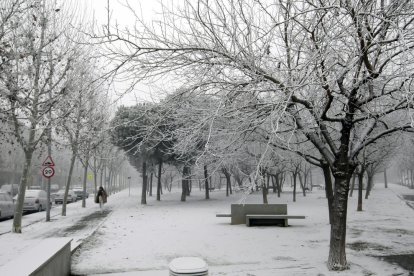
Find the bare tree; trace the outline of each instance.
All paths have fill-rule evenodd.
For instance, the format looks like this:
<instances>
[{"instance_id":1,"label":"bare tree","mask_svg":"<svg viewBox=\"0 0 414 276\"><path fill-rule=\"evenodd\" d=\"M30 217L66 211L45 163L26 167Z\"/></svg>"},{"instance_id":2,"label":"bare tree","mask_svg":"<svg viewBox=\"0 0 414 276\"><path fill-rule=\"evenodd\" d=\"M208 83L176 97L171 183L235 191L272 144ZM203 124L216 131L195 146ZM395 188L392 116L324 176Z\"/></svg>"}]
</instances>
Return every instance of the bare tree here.
<instances>
[{"instance_id":1,"label":"bare tree","mask_svg":"<svg viewBox=\"0 0 414 276\"><path fill-rule=\"evenodd\" d=\"M15 138L22 148L25 155L25 160L14 217L12 232L21 233L21 224L23 203L28 179L28 175L31 169L33 154L41 142L45 140L47 131L53 123L48 113L66 94L66 81L70 66L76 52L74 45L67 37L65 32L69 31L66 26L69 22L69 14L59 13L60 9L67 10L65 6L56 7L52 1L42 0L44 1L6 1L6 5L18 3L21 10L14 18L6 22L6 27L8 31L2 39L7 42L8 57L2 64L3 68L0 72L0 81L5 89L1 89L2 99L5 105L4 114L12 123Z\"/></svg>"},{"instance_id":2,"label":"bare tree","mask_svg":"<svg viewBox=\"0 0 414 276\"><path fill-rule=\"evenodd\" d=\"M148 26L137 17L139 23L134 30L116 30L105 34L109 41L107 56L118 61L116 70L130 73L136 82L145 78L164 76L174 78L182 86L180 98L212 97L218 104L213 112L207 112L206 122L219 117L229 118L227 134L233 133L237 126L237 137L247 138L249 134L261 127L272 130L267 137L268 142L283 144L289 149L289 137L294 135L298 141L312 145L317 152L316 156L310 157L328 171L326 183L329 206L331 214L331 235L328 267L332 270L342 270L348 267L345 251L348 195L350 178L358 163L357 158L365 147L394 132L412 128L408 116L404 111L412 108L411 98L413 67L411 63L414 45L413 29L414 13L414 4L410 1L306 1L279 0L271 5L264 1L185 1L180 10L170 11L166 6L163 12L163 20ZM330 172L335 180L332 186ZM126 43L124 48L116 47Z\"/></svg>"}]
</instances>

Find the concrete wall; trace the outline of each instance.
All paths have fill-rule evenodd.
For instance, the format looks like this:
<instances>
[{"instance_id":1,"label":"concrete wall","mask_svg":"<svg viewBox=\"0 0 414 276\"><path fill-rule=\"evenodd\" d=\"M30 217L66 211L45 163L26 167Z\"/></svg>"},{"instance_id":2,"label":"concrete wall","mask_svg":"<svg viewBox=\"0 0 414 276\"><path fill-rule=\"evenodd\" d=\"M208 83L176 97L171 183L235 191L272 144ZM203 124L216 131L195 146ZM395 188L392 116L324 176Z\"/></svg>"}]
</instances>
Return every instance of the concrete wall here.
<instances>
[{"instance_id":1,"label":"concrete wall","mask_svg":"<svg viewBox=\"0 0 414 276\"><path fill-rule=\"evenodd\" d=\"M64 276L66 275L70 275L71 263L71 248L70 242L65 245L52 256L50 258L48 261L42 264L30 275L33 276L53 276L60 275Z\"/></svg>"},{"instance_id":2,"label":"concrete wall","mask_svg":"<svg viewBox=\"0 0 414 276\"><path fill-rule=\"evenodd\" d=\"M246 224L246 214L268 214L287 215L287 204L231 204L231 224Z\"/></svg>"},{"instance_id":3,"label":"concrete wall","mask_svg":"<svg viewBox=\"0 0 414 276\"><path fill-rule=\"evenodd\" d=\"M22 248L20 249L21 253L3 266L0 266L0 275L27 276L66 276L70 275L71 263L71 238L46 238L48 239L40 240L37 244L33 244L34 241L22 241Z\"/></svg>"}]
</instances>

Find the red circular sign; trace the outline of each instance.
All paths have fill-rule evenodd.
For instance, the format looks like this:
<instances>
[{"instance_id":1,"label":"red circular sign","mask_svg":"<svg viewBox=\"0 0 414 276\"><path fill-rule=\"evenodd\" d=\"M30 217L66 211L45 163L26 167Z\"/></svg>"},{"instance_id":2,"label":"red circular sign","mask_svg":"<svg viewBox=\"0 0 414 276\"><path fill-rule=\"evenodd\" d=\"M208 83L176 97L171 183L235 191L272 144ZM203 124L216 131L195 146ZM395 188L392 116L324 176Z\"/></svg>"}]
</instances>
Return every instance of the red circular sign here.
<instances>
[{"instance_id":1,"label":"red circular sign","mask_svg":"<svg viewBox=\"0 0 414 276\"><path fill-rule=\"evenodd\" d=\"M43 176L47 178L51 178L54 174L55 172L53 168L54 167L47 167L43 168L42 172Z\"/></svg>"}]
</instances>

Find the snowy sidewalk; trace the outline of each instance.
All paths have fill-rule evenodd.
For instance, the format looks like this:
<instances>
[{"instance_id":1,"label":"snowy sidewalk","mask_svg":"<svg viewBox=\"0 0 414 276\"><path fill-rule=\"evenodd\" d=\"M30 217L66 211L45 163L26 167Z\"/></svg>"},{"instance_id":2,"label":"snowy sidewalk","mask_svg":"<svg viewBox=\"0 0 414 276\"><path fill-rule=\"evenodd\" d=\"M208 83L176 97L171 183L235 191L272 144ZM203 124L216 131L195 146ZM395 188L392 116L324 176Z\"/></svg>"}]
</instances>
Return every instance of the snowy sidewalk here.
<instances>
[{"instance_id":1,"label":"snowy sidewalk","mask_svg":"<svg viewBox=\"0 0 414 276\"><path fill-rule=\"evenodd\" d=\"M98 230L85 241L73 257L72 270L74 275L167 275L168 263L176 257L189 256L201 257L209 264L210 275L370 275L409 275L409 273L396 265L390 264L375 256L414 253L414 212L399 196L413 191L401 186L391 185L389 189L384 189L382 184L377 184L369 199L364 201L363 212L356 212L357 200L355 196L349 200L347 245L347 257L352 269L341 273L331 272L326 269L326 263L329 247L329 230L327 203L323 191L317 190L304 197L298 193L296 202L292 202L292 194L286 191L280 199L271 193L268 203L288 203L288 214L306 215L307 219L298 221L289 221L290 227L247 227L243 225L230 225L229 218L216 218L214 214L229 212L231 203L238 203L242 195L238 193L226 198L225 191L213 191L209 201L204 200L204 193L194 189L191 197L185 202L180 202L179 191L163 194L161 202L157 202L154 197L148 198L148 206L139 205L139 190L134 190L130 198L126 193L121 193L122 199L112 206L112 213ZM261 202L261 193L248 196L246 202Z\"/></svg>"},{"instance_id":2,"label":"snowy sidewalk","mask_svg":"<svg viewBox=\"0 0 414 276\"><path fill-rule=\"evenodd\" d=\"M72 239L71 245L72 251L81 244L83 240L90 236L104 221L104 214L101 215L98 205L94 203L92 198L88 198L86 204L86 208L81 208L81 202L72 203L67 205L67 216L61 216L61 205L52 207L51 214L51 221L46 223L45 219L46 213L44 212L35 213L23 216L22 223L22 234L15 234L11 232L13 220L8 220L0 222L0 266L4 265L30 249L37 246L41 245L44 239L64 237Z\"/></svg>"}]
</instances>

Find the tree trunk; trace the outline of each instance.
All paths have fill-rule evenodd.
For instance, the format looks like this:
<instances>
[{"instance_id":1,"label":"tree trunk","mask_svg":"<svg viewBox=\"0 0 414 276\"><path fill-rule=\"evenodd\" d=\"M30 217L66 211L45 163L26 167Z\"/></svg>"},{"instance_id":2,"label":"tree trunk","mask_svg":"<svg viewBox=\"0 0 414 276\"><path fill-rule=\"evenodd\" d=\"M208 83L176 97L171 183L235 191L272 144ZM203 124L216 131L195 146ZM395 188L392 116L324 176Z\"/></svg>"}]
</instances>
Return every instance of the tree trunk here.
<instances>
[{"instance_id":1,"label":"tree trunk","mask_svg":"<svg viewBox=\"0 0 414 276\"><path fill-rule=\"evenodd\" d=\"M260 169L259 176L259 180L261 183L262 190L263 204L268 204L268 198L267 196L268 192L265 179L265 172L261 167Z\"/></svg>"},{"instance_id":2,"label":"tree trunk","mask_svg":"<svg viewBox=\"0 0 414 276\"><path fill-rule=\"evenodd\" d=\"M343 270L348 269L345 250L346 248L346 231L347 209L349 186L350 179L349 173L340 172L336 174L335 179L335 196L333 201L332 210L332 219L330 237L330 247L328 261L328 268L331 270Z\"/></svg>"},{"instance_id":3,"label":"tree trunk","mask_svg":"<svg viewBox=\"0 0 414 276\"><path fill-rule=\"evenodd\" d=\"M276 177L276 182L277 188L278 198L282 197L281 196L281 184L283 175L281 174L277 174Z\"/></svg>"},{"instance_id":4,"label":"tree trunk","mask_svg":"<svg viewBox=\"0 0 414 276\"><path fill-rule=\"evenodd\" d=\"M321 167L323 172L325 183L325 189L326 197L328 202L329 218L329 222L332 226L333 220L333 216L334 214L332 210L333 210L333 204L334 200L333 189L332 181L331 172L329 165L326 163L321 163Z\"/></svg>"},{"instance_id":5,"label":"tree trunk","mask_svg":"<svg viewBox=\"0 0 414 276\"><path fill-rule=\"evenodd\" d=\"M104 178L104 167L102 167L100 171L100 186L102 186L103 188L104 184L103 182L105 181ZM97 193L97 187L95 187L95 191L94 192L96 196Z\"/></svg>"},{"instance_id":6,"label":"tree trunk","mask_svg":"<svg viewBox=\"0 0 414 276\"><path fill-rule=\"evenodd\" d=\"M414 189L414 176L413 171L414 170L410 169L410 183L411 189Z\"/></svg>"},{"instance_id":7,"label":"tree trunk","mask_svg":"<svg viewBox=\"0 0 414 276\"><path fill-rule=\"evenodd\" d=\"M22 220L23 209L25 194L26 189L28 181L29 174L31 167L32 157L34 149L31 149L26 152L25 153L25 162L22 175L21 181L19 187L19 191L15 209L14 214L12 230L13 233L22 233L22 228L21 224Z\"/></svg>"},{"instance_id":8,"label":"tree trunk","mask_svg":"<svg viewBox=\"0 0 414 276\"><path fill-rule=\"evenodd\" d=\"M371 172L369 173L368 174L367 186L366 190L365 199L369 199L368 198L370 194L370 192L373 186L374 177L374 173Z\"/></svg>"},{"instance_id":9,"label":"tree trunk","mask_svg":"<svg viewBox=\"0 0 414 276\"><path fill-rule=\"evenodd\" d=\"M147 186L147 165L145 161L143 161L142 168L142 181L143 179L142 187L141 204L147 204L146 198Z\"/></svg>"},{"instance_id":10,"label":"tree trunk","mask_svg":"<svg viewBox=\"0 0 414 276\"><path fill-rule=\"evenodd\" d=\"M306 189L305 191L306 185L306 181L303 180L301 174L302 173L298 173L299 180L301 188L302 188L303 196L306 197ZM306 175L304 175L304 178L306 178Z\"/></svg>"},{"instance_id":11,"label":"tree trunk","mask_svg":"<svg viewBox=\"0 0 414 276\"><path fill-rule=\"evenodd\" d=\"M310 189L312 192L313 188L313 181L312 170L310 167L309 173L310 187L311 187Z\"/></svg>"},{"instance_id":12,"label":"tree trunk","mask_svg":"<svg viewBox=\"0 0 414 276\"><path fill-rule=\"evenodd\" d=\"M226 195L228 198L229 194L232 194L231 185L231 175L228 170L228 169L224 167L223 166L222 171L226 179Z\"/></svg>"},{"instance_id":13,"label":"tree trunk","mask_svg":"<svg viewBox=\"0 0 414 276\"><path fill-rule=\"evenodd\" d=\"M157 190L157 201L160 201L161 199L161 181L162 167L162 163L163 163L161 159L159 160L158 173Z\"/></svg>"},{"instance_id":14,"label":"tree trunk","mask_svg":"<svg viewBox=\"0 0 414 276\"><path fill-rule=\"evenodd\" d=\"M87 176L89 164L89 152L87 152L84 168L83 181L83 186L82 184L83 191L82 204L82 208L85 208L86 206L86 192Z\"/></svg>"},{"instance_id":15,"label":"tree trunk","mask_svg":"<svg viewBox=\"0 0 414 276\"><path fill-rule=\"evenodd\" d=\"M263 200L263 204L268 204L268 200L267 196L268 192L267 193L267 188L264 181L262 181L262 192Z\"/></svg>"},{"instance_id":16,"label":"tree trunk","mask_svg":"<svg viewBox=\"0 0 414 276\"><path fill-rule=\"evenodd\" d=\"M187 186L186 184L187 188L186 186L187 190L187 196L190 196L192 189L192 179L191 174L192 174L190 166L188 169L188 173L189 177L187 179Z\"/></svg>"},{"instance_id":17,"label":"tree trunk","mask_svg":"<svg viewBox=\"0 0 414 276\"><path fill-rule=\"evenodd\" d=\"M386 169L384 169L384 182L385 188L388 188L387 176Z\"/></svg>"},{"instance_id":18,"label":"tree trunk","mask_svg":"<svg viewBox=\"0 0 414 276\"><path fill-rule=\"evenodd\" d=\"M276 180L274 179L278 176L272 175L271 174L271 179L272 185L273 193L276 193Z\"/></svg>"},{"instance_id":19,"label":"tree trunk","mask_svg":"<svg viewBox=\"0 0 414 276\"><path fill-rule=\"evenodd\" d=\"M356 176L355 172L352 176L352 179L350 192L349 197L352 197L355 185Z\"/></svg>"},{"instance_id":20,"label":"tree trunk","mask_svg":"<svg viewBox=\"0 0 414 276\"><path fill-rule=\"evenodd\" d=\"M209 187L208 176L207 165L204 165L204 172L205 188L205 199L209 199L210 198L209 195Z\"/></svg>"},{"instance_id":21,"label":"tree trunk","mask_svg":"<svg viewBox=\"0 0 414 276\"><path fill-rule=\"evenodd\" d=\"M64 198L63 199L62 206L62 210L61 214L62 216L66 216L66 212L67 198L71 183L72 173L73 175L74 166L76 158L77 152L77 146L75 146L75 147L73 150L71 159L70 163L70 167L68 176L65 188Z\"/></svg>"},{"instance_id":22,"label":"tree trunk","mask_svg":"<svg viewBox=\"0 0 414 276\"><path fill-rule=\"evenodd\" d=\"M365 170L364 168L361 168L359 172L358 173L358 189L359 187L358 194L358 200L357 211L362 211L363 199L363 178Z\"/></svg>"},{"instance_id":23,"label":"tree trunk","mask_svg":"<svg viewBox=\"0 0 414 276\"><path fill-rule=\"evenodd\" d=\"M228 186L230 194L232 194L232 189L231 178L231 174L228 172L226 176L226 179Z\"/></svg>"},{"instance_id":24,"label":"tree trunk","mask_svg":"<svg viewBox=\"0 0 414 276\"><path fill-rule=\"evenodd\" d=\"M149 191L149 195L150 197L152 196L153 184L153 172L151 172L150 177Z\"/></svg>"},{"instance_id":25,"label":"tree trunk","mask_svg":"<svg viewBox=\"0 0 414 276\"><path fill-rule=\"evenodd\" d=\"M296 184L297 180L297 176L296 172L294 172L292 173L293 187L293 202L296 202L296 188L297 182Z\"/></svg>"},{"instance_id":26,"label":"tree trunk","mask_svg":"<svg viewBox=\"0 0 414 276\"><path fill-rule=\"evenodd\" d=\"M187 192L188 188L188 183L189 167L186 165L184 165L182 175L182 188L181 201L184 202L186 201Z\"/></svg>"}]
</instances>

